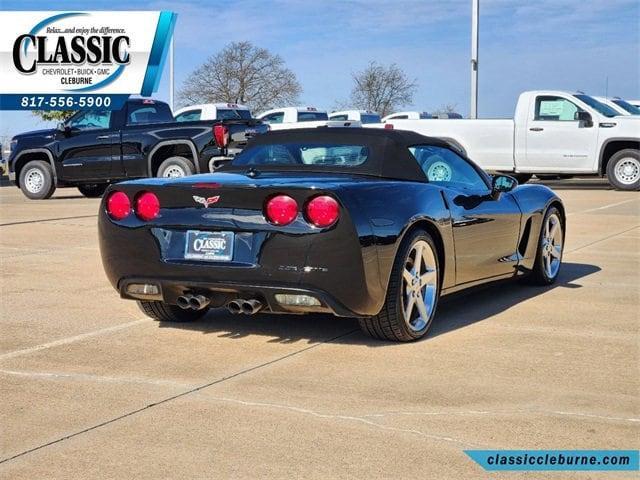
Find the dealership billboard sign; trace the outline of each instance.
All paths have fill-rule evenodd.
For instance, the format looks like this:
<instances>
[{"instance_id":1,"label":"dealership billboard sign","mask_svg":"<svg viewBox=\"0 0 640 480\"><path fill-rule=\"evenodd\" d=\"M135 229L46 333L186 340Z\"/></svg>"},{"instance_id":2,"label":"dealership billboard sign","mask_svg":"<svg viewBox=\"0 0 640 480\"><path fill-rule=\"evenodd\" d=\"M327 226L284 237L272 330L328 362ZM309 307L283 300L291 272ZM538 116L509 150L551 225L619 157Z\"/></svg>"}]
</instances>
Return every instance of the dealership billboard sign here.
<instances>
[{"instance_id":1,"label":"dealership billboard sign","mask_svg":"<svg viewBox=\"0 0 640 480\"><path fill-rule=\"evenodd\" d=\"M119 108L130 94L149 96L157 90L177 14L166 11L73 11L66 12L36 11L8 12L4 11L0 20L0 110L78 110L88 108Z\"/></svg>"}]
</instances>

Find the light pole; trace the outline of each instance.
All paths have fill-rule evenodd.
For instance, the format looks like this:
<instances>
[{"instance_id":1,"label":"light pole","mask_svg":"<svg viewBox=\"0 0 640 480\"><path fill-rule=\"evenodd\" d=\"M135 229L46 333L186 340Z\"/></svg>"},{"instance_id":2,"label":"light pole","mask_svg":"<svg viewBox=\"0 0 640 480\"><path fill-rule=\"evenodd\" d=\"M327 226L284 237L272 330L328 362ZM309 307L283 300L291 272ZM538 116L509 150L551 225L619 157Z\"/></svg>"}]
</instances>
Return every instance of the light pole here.
<instances>
[{"instance_id":1,"label":"light pole","mask_svg":"<svg viewBox=\"0 0 640 480\"><path fill-rule=\"evenodd\" d=\"M478 52L479 30L479 0L472 0L472 15L471 38L471 97L470 118L477 119L478 95Z\"/></svg>"}]
</instances>

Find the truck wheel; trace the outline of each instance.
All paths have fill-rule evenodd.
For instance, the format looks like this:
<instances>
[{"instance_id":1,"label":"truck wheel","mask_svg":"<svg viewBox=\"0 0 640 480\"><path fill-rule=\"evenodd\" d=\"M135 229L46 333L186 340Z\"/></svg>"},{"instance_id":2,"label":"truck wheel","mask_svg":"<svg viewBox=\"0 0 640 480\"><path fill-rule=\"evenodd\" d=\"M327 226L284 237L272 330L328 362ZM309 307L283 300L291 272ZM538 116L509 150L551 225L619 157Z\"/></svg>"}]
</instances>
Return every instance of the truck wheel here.
<instances>
[{"instance_id":1,"label":"truck wheel","mask_svg":"<svg viewBox=\"0 0 640 480\"><path fill-rule=\"evenodd\" d=\"M53 174L51 166L48 162L39 160L29 161L21 170L19 181L20 187L24 195L31 199L49 199L56 189L53 178Z\"/></svg>"},{"instance_id":2,"label":"truck wheel","mask_svg":"<svg viewBox=\"0 0 640 480\"><path fill-rule=\"evenodd\" d=\"M77 187L81 194L88 198L97 198L102 196L109 184L84 184Z\"/></svg>"},{"instance_id":3,"label":"truck wheel","mask_svg":"<svg viewBox=\"0 0 640 480\"><path fill-rule=\"evenodd\" d=\"M157 321L178 322L184 323L197 320L205 315L210 309L206 308L199 310L185 310L177 306L168 304L160 301L138 301L137 303L142 311L149 317Z\"/></svg>"},{"instance_id":4,"label":"truck wheel","mask_svg":"<svg viewBox=\"0 0 640 480\"><path fill-rule=\"evenodd\" d=\"M608 181L615 188L621 190L640 190L640 151L633 149L625 149L616 153L609 159L606 170Z\"/></svg>"},{"instance_id":5,"label":"truck wheel","mask_svg":"<svg viewBox=\"0 0 640 480\"><path fill-rule=\"evenodd\" d=\"M195 170L193 163L188 159L181 157L171 157L162 162L157 172L157 177L173 178L189 176L194 174Z\"/></svg>"},{"instance_id":6,"label":"truck wheel","mask_svg":"<svg viewBox=\"0 0 640 480\"><path fill-rule=\"evenodd\" d=\"M524 184L528 182L532 177L533 176L532 174L522 173L511 174L507 173L507 175L509 175L516 179L518 182L518 184Z\"/></svg>"},{"instance_id":7,"label":"truck wheel","mask_svg":"<svg viewBox=\"0 0 640 480\"><path fill-rule=\"evenodd\" d=\"M408 235L403 241L394 263L384 305L378 315L372 317L359 319L360 326L363 331L375 338L393 341L412 341L422 338L431 326L436 309L440 292L438 255L436 247L430 235L422 230L416 230Z\"/></svg>"}]
</instances>

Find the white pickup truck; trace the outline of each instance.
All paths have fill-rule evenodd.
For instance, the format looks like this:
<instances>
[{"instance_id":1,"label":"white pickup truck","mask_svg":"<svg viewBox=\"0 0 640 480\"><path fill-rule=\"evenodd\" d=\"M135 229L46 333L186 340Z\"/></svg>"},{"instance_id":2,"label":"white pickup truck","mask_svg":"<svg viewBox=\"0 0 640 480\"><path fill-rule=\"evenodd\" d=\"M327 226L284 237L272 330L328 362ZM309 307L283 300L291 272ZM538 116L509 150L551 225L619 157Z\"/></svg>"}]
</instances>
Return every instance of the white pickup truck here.
<instances>
[{"instance_id":1,"label":"white pickup truck","mask_svg":"<svg viewBox=\"0 0 640 480\"><path fill-rule=\"evenodd\" d=\"M624 190L640 190L640 116L618 116L618 112L585 94L560 91L526 91L519 96L514 119L463 119L389 120L384 124L377 124L377 128L394 128L413 131L429 136L443 138L453 144L487 171L510 172L521 182L527 181L533 174L547 174L565 176L589 174L607 176L610 183L616 188Z\"/></svg>"},{"instance_id":2,"label":"white pickup truck","mask_svg":"<svg viewBox=\"0 0 640 480\"><path fill-rule=\"evenodd\" d=\"M336 111L329 114L329 120L345 121L347 120L358 121L362 124L379 123L381 122L381 118L379 114L373 111L369 110L345 110L341 111Z\"/></svg>"},{"instance_id":3,"label":"white pickup truck","mask_svg":"<svg viewBox=\"0 0 640 480\"><path fill-rule=\"evenodd\" d=\"M206 120L221 120L252 119L252 114L248 106L232 103L210 103L208 104L199 104L181 108L174 113L174 118L176 122L182 122Z\"/></svg>"},{"instance_id":4,"label":"white pickup truck","mask_svg":"<svg viewBox=\"0 0 640 480\"><path fill-rule=\"evenodd\" d=\"M278 130L304 128L325 127L352 127L361 126L360 122L352 120L342 121L337 121L329 120L327 110L318 110L316 107L286 107L266 111L260 114L256 117L269 125L271 130Z\"/></svg>"}]
</instances>

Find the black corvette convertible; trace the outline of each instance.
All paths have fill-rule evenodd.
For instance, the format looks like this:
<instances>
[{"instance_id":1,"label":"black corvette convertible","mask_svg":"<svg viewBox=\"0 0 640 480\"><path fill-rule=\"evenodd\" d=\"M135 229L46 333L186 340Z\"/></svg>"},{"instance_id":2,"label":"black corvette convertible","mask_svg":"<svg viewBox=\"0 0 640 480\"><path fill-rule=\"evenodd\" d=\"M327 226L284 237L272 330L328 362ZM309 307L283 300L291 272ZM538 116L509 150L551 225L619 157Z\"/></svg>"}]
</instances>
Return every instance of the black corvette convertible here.
<instances>
[{"instance_id":1,"label":"black corvette convertible","mask_svg":"<svg viewBox=\"0 0 640 480\"><path fill-rule=\"evenodd\" d=\"M203 316L210 308L226 306L233 314L255 314L262 311L286 313L325 312L340 316L357 317L363 330L376 338L406 342L424 336L432 322L440 296L485 282L524 275L537 284L551 284L556 280L561 264L565 227L564 204L550 189L540 185L518 186L513 177L488 175L444 141L405 131L372 129L331 129L321 128L272 132L254 138L246 149L219 172L176 179L148 179L125 182L110 187L104 197L99 216L100 247L107 276L123 298L138 300L145 314L162 321L190 321Z\"/></svg>"}]
</instances>

